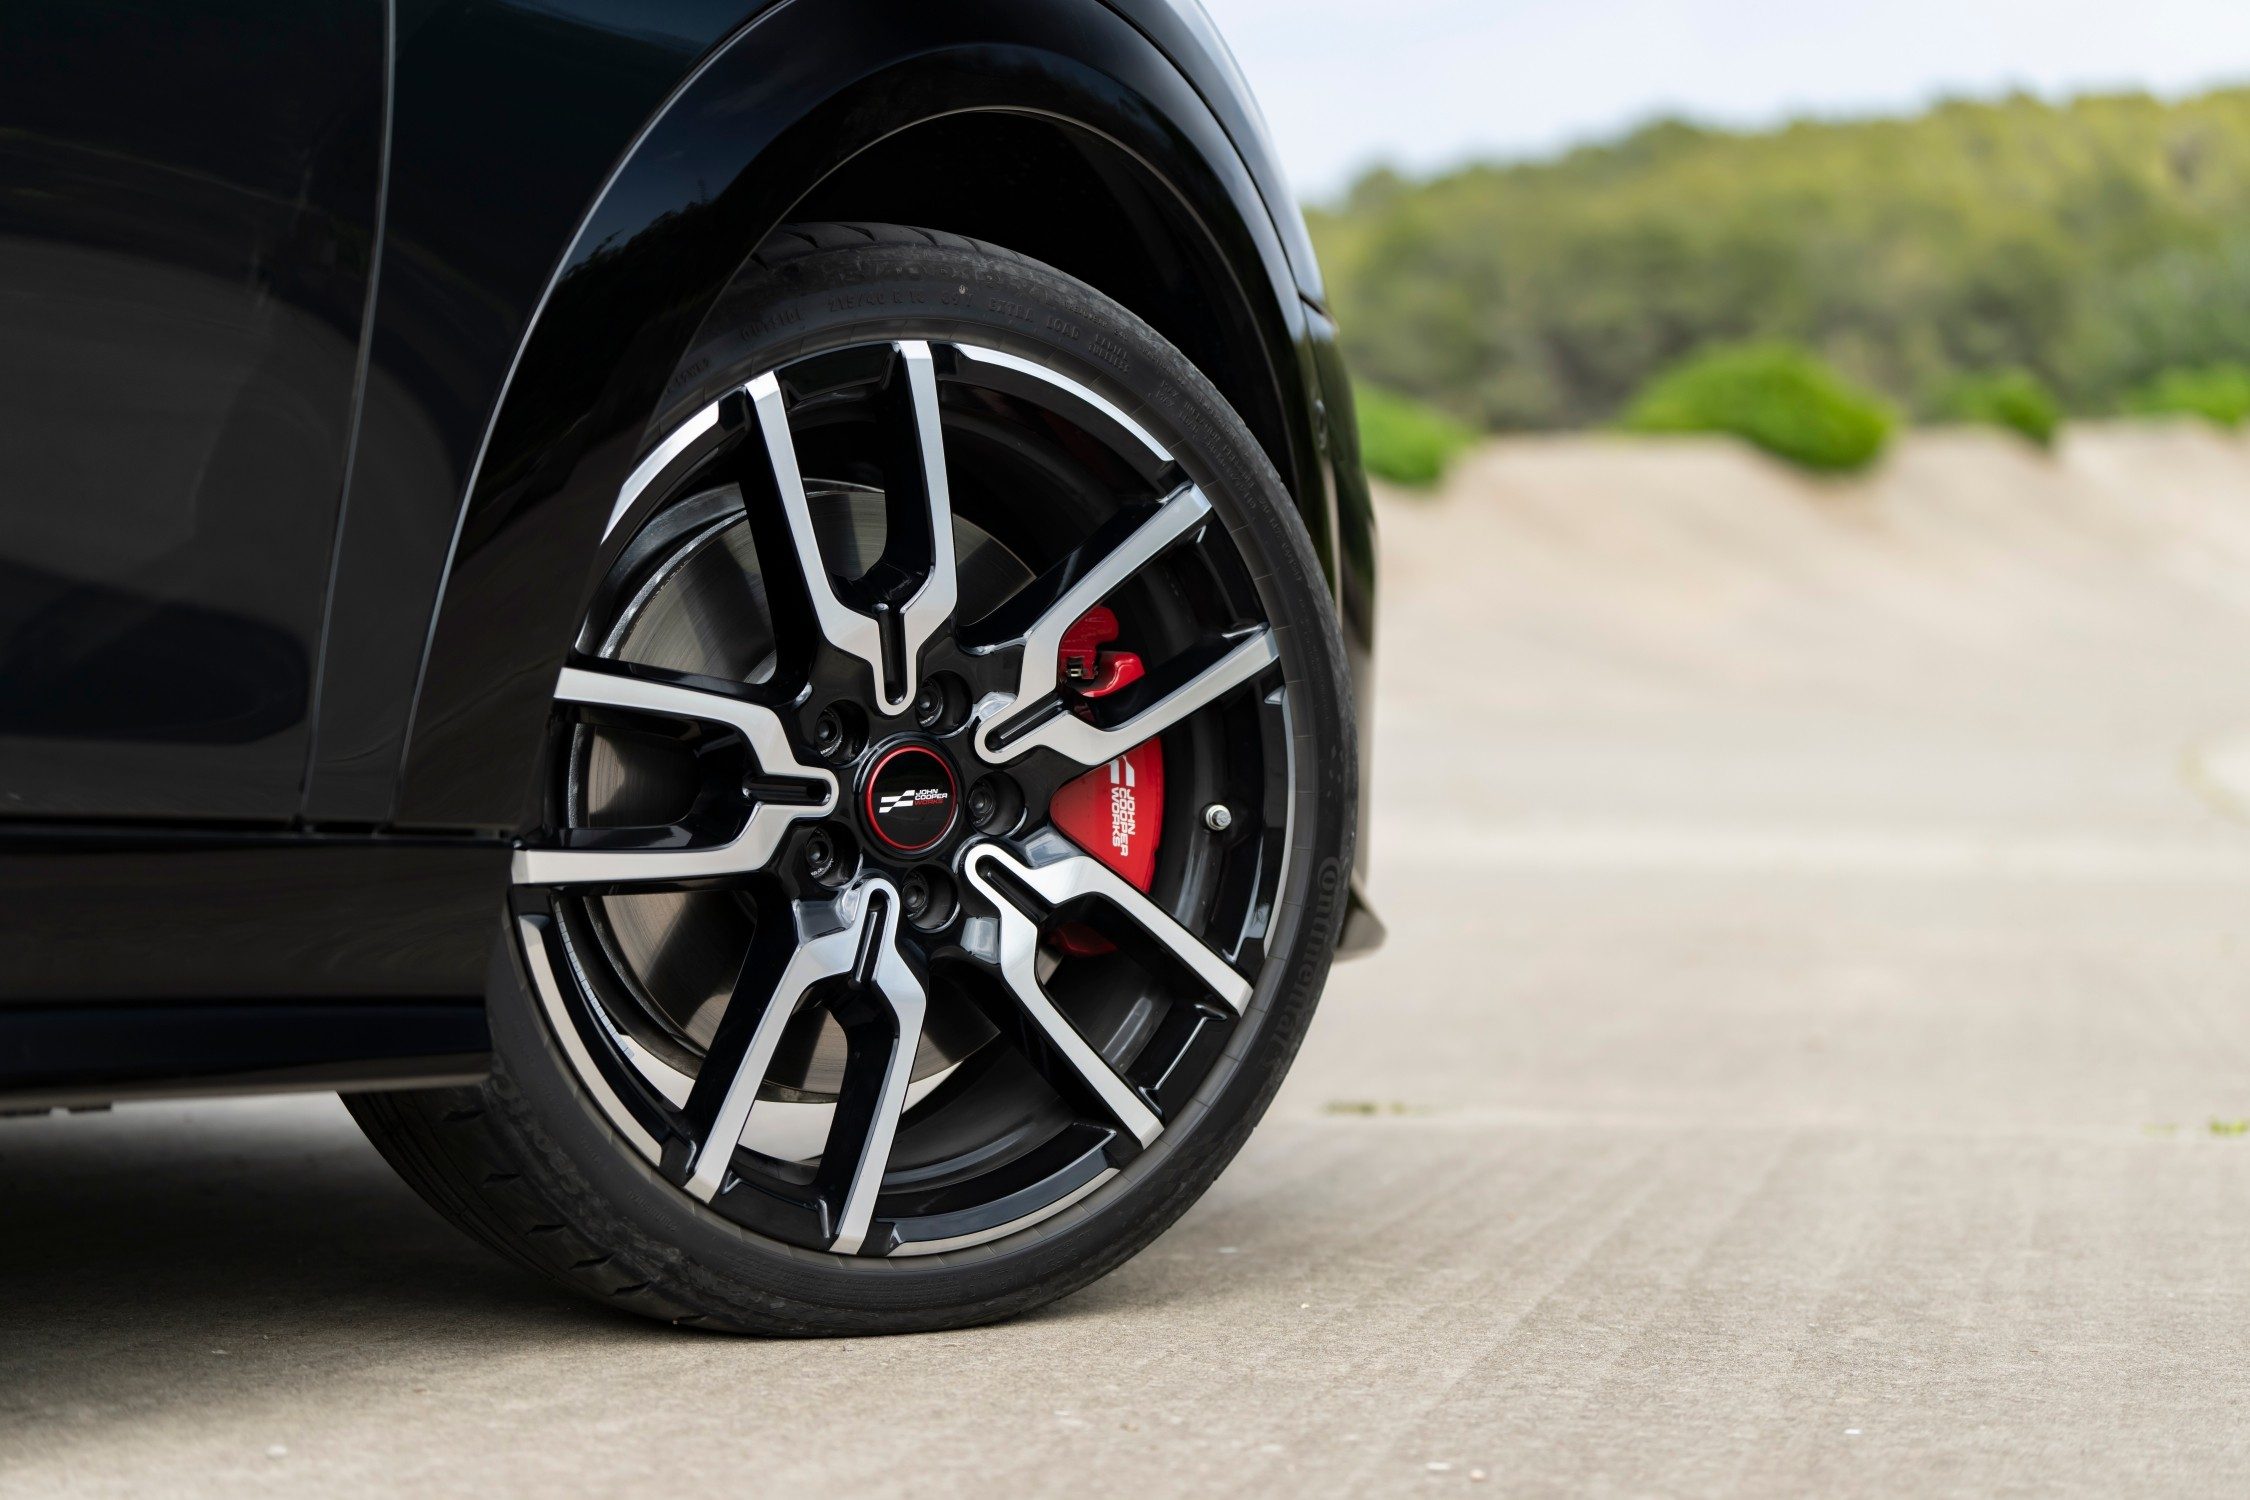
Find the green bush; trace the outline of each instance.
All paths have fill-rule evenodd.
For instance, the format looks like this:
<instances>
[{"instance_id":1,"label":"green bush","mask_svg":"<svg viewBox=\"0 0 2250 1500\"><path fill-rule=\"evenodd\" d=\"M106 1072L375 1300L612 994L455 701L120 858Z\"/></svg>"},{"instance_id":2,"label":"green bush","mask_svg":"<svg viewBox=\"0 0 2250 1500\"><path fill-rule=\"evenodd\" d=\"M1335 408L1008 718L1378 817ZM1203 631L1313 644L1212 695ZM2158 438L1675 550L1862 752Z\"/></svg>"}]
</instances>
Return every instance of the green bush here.
<instances>
[{"instance_id":1,"label":"green bush","mask_svg":"<svg viewBox=\"0 0 2250 1500\"><path fill-rule=\"evenodd\" d=\"M2013 369L1997 372L1964 376L1950 385L1937 403L1939 415L1956 421L2002 427L2015 432L2042 448L2053 447L2063 416L2059 402L2045 382L2027 370Z\"/></svg>"},{"instance_id":2,"label":"green bush","mask_svg":"<svg viewBox=\"0 0 2250 1500\"><path fill-rule=\"evenodd\" d=\"M2238 427L2250 416L2250 369L2238 364L2220 364L2168 371L2127 397L2127 409L2145 415L2196 415L2228 429Z\"/></svg>"},{"instance_id":3,"label":"green bush","mask_svg":"<svg viewBox=\"0 0 2250 1500\"><path fill-rule=\"evenodd\" d=\"M1892 433L1895 419L1878 399L1852 387L1811 354L1786 345L1764 344L1711 349L1659 376L1629 409L1623 423L1628 430L1651 433L1717 432L1735 435L1789 462L1817 471L1846 472L1865 468L1882 453Z\"/></svg>"},{"instance_id":4,"label":"green bush","mask_svg":"<svg viewBox=\"0 0 2250 1500\"><path fill-rule=\"evenodd\" d=\"M1370 474L1403 485L1425 487L1438 483L1454 458L1475 439L1472 432L1447 416L1421 404L1363 384L1355 392L1362 461Z\"/></svg>"}]
</instances>

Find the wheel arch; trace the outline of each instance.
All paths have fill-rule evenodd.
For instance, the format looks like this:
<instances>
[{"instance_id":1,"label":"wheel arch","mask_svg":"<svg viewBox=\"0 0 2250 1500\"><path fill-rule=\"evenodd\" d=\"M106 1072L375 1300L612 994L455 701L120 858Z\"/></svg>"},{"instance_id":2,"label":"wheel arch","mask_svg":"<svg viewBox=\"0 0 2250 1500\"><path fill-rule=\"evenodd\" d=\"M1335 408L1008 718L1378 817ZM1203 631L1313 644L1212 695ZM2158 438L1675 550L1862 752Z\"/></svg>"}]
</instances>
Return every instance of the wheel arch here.
<instances>
[{"instance_id":1,"label":"wheel arch","mask_svg":"<svg viewBox=\"0 0 2250 1500\"><path fill-rule=\"evenodd\" d=\"M418 683L395 809L401 825L510 830L522 825L552 680L584 600L607 507L639 451L705 315L762 239L780 224L806 216L880 218L971 234L1056 264L1136 310L1189 354L1239 408L1294 494L1333 578L1335 486L1322 456L1313 334L1289 252L1248 166L1193 84L1142 33L1097 0L1022 7L976 0L939 8L833 0L767 9L703 61L631 146L577 232L521 345L466 490ZM935 191L930 169L943 161L984 170L958 195ZM1072 194L1094 219L1052 212L1058 193Z\"/></svg>"},{"instance_id":2,"label":"wheel arch","mask_svg":"<svg viewBox=\"0 0 2250 1500\"><path fill-rule=\"evenodd\" d=\"M921 120L867 147L820 181L791 211L798 221L891 222L965 235L1050 264L1118 301L1180 349L1228 398L1302 503L1308 491L1291 410L1292 344L1302 331L1285 322L1286 300L1272 295L1272 272L1249 235L1227 232L1239 224L1205 223L1157 169L1116 140L1061 116L1006 110L975 110Z\"/></svg>"}]
</instances>

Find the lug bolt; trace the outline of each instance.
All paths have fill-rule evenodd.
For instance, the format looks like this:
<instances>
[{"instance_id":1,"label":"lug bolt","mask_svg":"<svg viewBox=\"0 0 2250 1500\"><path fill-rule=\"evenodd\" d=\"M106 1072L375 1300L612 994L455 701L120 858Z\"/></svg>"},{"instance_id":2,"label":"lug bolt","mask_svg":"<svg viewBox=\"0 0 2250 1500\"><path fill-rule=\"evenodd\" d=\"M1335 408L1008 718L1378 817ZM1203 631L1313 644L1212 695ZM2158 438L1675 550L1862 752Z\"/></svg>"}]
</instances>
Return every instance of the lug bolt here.
<instances>
[{"instance_id":1,"label":"lug bolt","mask_svg":"<svg viewBox=\"0 0 2250 1500\"><path fill-rule=\"evenodd\" d=\"M842 765L860 753L866 741L866 722L860 711L850 703L837 703L823 709L812 724L811 738L816 753L833 764Z\"/></svg>"},{"instance_id":2,"label":"lug bolt","mask_svg":"<svg viewBox=\"0 0 2250 1500\"><path fill-rule=\"evenodd\" d=\"M982 779L971 788L965 800L964 809L971 824L985 834L1004 835L1014 828L1023 813L1022 792L1005 775L996 773Z\"/></svg>"},{"instance_id":3,"label":"lug bolt","mask_svg":"<svg viewBox=\"0 0 2250 1500\"><path fill-rule=\"evenodd\" d=\"M951 924L958 912L959 904L953 881L941 870L926 868L908 871L899 882L900 901L905 919L917 929L926 932L939 932Z\"/></svg>"},{"instance_id":4,"label":"lug bolt","mask_svg":"<svg viewBox=\"0 0 2250 1500\"><path fill-rule=\"evenodd\" d=\"M1232 826L1233 815L1229 807L1223 803L1213 803L1204 810L1203 820L1207 828L1215 832L1224 832Z\"/></svg>"},{"instance_id":5,"label":"lug bolt","mask_svg":"<svg viewBox=\"0 0 2250 1500\"><path fill-rule=\"evenodd\" d=\"M816 880L826 881L834 872L837 864L837 852L832 839L825 831L815 830L807 839L804 849L805 866L809 875Z\"/></svg>"},{"instance_id":6,"label":"lug bolt","mask_svg":"<svg viewBox=\"0 0 2250 1500\"><path fill-rule=\"evenodd\" d=\"M952 673L940 671L932 674L921 683L912 706L912 713L919 727L932 733L947 734L959 726L968 690L960 678Z\"/></svg>"}]
</instances>

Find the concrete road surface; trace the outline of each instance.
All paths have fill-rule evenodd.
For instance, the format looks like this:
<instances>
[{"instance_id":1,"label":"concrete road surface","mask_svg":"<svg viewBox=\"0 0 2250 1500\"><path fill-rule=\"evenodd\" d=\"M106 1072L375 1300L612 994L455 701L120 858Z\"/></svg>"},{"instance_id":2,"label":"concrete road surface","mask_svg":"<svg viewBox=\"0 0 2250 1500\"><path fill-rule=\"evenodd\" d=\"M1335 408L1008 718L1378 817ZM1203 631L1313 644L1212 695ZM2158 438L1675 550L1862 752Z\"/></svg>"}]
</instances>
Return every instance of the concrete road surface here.
<instances>
[{"instance_id":1,"label":"concrete road surface","mask_svg":"<svg viewBox=\"0 0 2250 1500\"><path fill-rule=\"evenodd\" d=\"M1440 501L1391 503L1374 856L1391 949L1338 975L1296 1076L1252 1145L1210 1197L1136 1264L1048 1312L970 1334L819 1344L752 1343L643 1326L536 1286L444 1226L388 1174L331 1099L137 1107L103 1117L0 1123L0 1495L506 1495L2245 1494L2250 1480L2250 449L2189 428L2084 432L2052 461L1990 436L1919 437L1871 484L1814 487L1719 444L1509 443L1479 455Z\"/></svg>"}]
</instances>

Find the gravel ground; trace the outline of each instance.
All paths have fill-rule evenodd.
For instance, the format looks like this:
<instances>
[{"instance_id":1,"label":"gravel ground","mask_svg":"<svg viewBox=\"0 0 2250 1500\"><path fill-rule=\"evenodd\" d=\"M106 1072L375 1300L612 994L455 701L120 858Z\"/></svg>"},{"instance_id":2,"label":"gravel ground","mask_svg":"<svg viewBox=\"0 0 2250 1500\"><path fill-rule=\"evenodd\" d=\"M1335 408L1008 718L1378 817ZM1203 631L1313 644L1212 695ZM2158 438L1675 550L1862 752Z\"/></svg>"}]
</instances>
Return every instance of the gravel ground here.
<instances>
[{"instance_id":1,"label":"gravel ground","mask_svg":"<svg viewBox=\"0 0 2250 1500\"><path fill-rule=\"evenodd\" d=\"M445 1227L391 1177L328 1098L146 1106L0 1127L0 1495L675 1494L721 1486L795 1495L2077 1494L2250 1492L2250 1012L2241 916L2250 874L2250 690L2235 649L2250 621L2250 449L2186 427L2085 430L2053 460L1977 434L1921 435L1872 483L1810 486L1720 444L1556 440L1489 447L1435 500L1386 502L1387 589L1373 851L1390 948L1338 974L1297 1073L1244 1157L1177 1229L1122 1273L1043 1314L968 1334L814 1344L761 1344L647 1328L534 1285Z\"/></svg>"}]
</instances>

